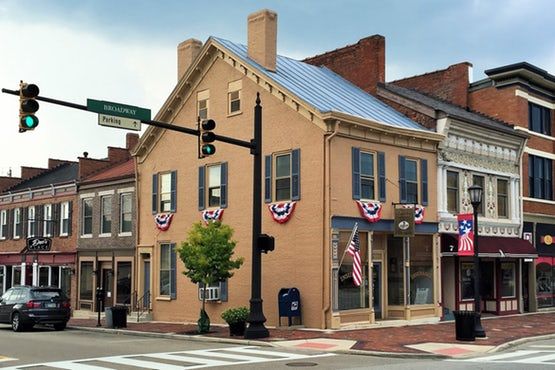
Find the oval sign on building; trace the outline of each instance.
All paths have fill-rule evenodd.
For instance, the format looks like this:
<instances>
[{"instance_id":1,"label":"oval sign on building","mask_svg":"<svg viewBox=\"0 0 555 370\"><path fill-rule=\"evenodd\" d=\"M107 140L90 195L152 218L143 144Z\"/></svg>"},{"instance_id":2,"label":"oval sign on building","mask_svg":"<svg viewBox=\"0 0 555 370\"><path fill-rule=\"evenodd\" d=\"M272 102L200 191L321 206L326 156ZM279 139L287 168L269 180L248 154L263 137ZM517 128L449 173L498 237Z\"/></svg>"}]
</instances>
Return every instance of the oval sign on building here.
<instances>
[{"instance_id":1,"label":"oval sign on building","mask_svg":"<svg viewBox=\"0 0 555 370\"><path fill-rule=\"evenodd\" d=\"M51 249L51 242L52 242L50 238L38 237L31 237L33 238L28 238L26 239L27 247L27 251L31 252L36 251L50 251Z\"/></svg>"}]
</instances>

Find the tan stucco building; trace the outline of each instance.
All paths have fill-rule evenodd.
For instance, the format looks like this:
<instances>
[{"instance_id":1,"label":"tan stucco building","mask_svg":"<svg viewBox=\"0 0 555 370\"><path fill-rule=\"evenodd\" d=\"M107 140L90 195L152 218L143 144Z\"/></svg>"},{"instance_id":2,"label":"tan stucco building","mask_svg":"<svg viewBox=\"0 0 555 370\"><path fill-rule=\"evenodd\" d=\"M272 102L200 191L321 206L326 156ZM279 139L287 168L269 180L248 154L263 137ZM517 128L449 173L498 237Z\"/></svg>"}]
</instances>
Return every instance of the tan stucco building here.
<instances>
[{"instance_id":1,"label":"tan stucco building","mask_svg":"<svg viewBox=\"0 0 555 370\"><path fill-rule=\"evenodd\" d=\"M155 119L191 129L197 129L197 117L215 119L217 134L248 141L252 139L255 101L259 92L263 111L263 189L262 232L275 237L276 250L262 257L262 296L268 326L278 325L278 291L295 286L300 291L303 326L319 328L335 328L359 322L368 323L388 318L440 317L440 274L436 195L437 145L444 137L412 121L327 69L276 55L277 14L265 10L248 16L248 46L212 37L203 46L198 40L187 40L178 46L178 83ZM236 254L245 258L245 263L230 280L213 287L207 311L214 323L220 321L219 315L225 308L248 305L250 296L252 201L252 158L247 149L216 141L216 154L202 159L197 158L198 148L197 137L150 127L142 137L136 150L138 211L137 271L139 295L151 290L153 319L165 321L196 321L200 308L198 287L181 274L183 266L175 252L193 224L209 211L224 210L222 220L235 230ZM394 207L416 207L416 234L403 246L403 238L393 238ZM353 259L345 250L355 223L359 230L362 282L358 288L353 282ZM280 215L273 215L282 222L275 222L268 205L275 205ZM170 227L163 231L164 216L172 214ZM368 211L365 218L357 202ZM286 217L288 206L294 211Z\"/></svg>"}]
</instances>

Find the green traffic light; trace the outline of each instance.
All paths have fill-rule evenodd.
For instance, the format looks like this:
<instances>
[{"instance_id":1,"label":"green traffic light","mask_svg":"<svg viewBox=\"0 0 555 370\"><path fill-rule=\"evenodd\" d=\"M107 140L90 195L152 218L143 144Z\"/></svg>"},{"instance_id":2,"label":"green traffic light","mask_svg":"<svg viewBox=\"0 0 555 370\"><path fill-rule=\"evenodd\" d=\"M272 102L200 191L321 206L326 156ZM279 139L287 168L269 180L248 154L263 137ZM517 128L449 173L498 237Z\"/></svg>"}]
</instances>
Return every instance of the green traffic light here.
<instances>
[{"instance_id":1,"label":"green traffic light","mask_svg":"<svg viewBox=\"0 0 555 370\"><path fill-rule=\"evenodd\" d=\"M25 128L29 129L33 129L37 127L38 125L38 119L36 116L32 115L27 115L22 118L22 126Z\"/></svg>"},{"instance_id":2,"label":"green traffic light","mask_svg":"<svg viewBox=\"0 0 555 370\"><path fill-rule=\"evenodd\" d=\"M215 153L216 149L214 145L210 144L207 144L202 146L202 154L205 155L211 155Z\"/></svg>"}]
</instances>

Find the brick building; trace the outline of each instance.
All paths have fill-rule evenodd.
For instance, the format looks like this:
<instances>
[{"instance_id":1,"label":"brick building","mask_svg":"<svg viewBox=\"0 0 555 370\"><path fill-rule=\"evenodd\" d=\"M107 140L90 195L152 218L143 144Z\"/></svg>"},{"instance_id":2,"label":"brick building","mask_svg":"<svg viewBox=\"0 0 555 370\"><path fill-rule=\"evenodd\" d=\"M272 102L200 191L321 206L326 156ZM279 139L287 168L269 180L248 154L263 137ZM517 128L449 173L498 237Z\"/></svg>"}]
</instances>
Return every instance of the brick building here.
<instances>
[{"instance_id":1,"label":"brick building","mask_svg":"<svg viewBox=\"0 0 555 370\"><path fill-rule=\"evenodd\" d=\"M215 133L248 141L252 136L253 108L259 92L263 111L264 198L262 232L275 236L276 251L263 256L262 295L269 325L278 325L278 293L281 288L297 287L300 291L303 324L309 327L336 328L356 322L370 323L380 319L439 317L439 268L437 218L436 182L429 174L436 174L436 149L443 137L410 120L329 70L281 56L276 53L277 15L270 11L262 11L248 16L248 46L212 37L204 45L196 40L188 40L178 46L178 83L155 119L195 129L197 117L214 119L217 123ZM137 192L139 200L137 260L138 282L147 265L150 269L154 320L192 321L197 319L200 306L198 287L181 274L183 265L176 256L176 251L192 224L225 209L222 221L234 229L238 255L245 258L245 263L226 284L214 287L214 299L206 308L212 320L219 321L220 314L225 308L249 304L250 293L252 186L252 164L248 150L218 142L216 154L197 160L197 139L151 126L141 138L136 154L138 169ZM402 238L393 237L394 202L410 204L418 222L409 254L403 251ZM361 255L361 282L358 287L353 280L353 258L345 252L354 224L358 224ZM421 293L411 292L403 273L410 260L416 272L410 286ZM155 220L172 215L171 225L164 231L156 228Z\"/></svg>"}]
</instances>

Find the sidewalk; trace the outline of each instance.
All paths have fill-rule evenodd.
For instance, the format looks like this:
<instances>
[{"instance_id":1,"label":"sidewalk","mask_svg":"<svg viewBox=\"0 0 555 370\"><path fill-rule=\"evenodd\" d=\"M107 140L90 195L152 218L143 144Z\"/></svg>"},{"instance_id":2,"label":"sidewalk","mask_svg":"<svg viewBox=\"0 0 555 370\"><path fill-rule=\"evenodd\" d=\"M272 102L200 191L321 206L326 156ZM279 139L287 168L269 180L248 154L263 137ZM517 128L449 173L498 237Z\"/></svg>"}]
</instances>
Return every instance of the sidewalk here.
<instances>
[{"instance_id":1,"label":"sidewalk","mask_svg":"<svg viewBox=\"0 0 555 370\"><path fill-rule=\"evenodd\" d=\"M482 324L487 335L486 339L478 339L474 342L464 342L455 340L455 326L453 321L430 324L344 330L320 330L296 328L292 329L279 329L269 328L270 337L259 340L270 345L301 349L307 349L379 355L406 356L437 356L458 357L471 356L486 352L492 352L530 338L543 336L555 338L555 311L530 314L482 318ZM228 327L212 325L210 333L201 336L196 333L196 324L149 322L136 323L128 320L126 329L110 329L121 333L134 332L171 334L178 337L190 337L199 340L215 340L244 342L243 337L230 337ZM72 318L67 327L91 330L96 329L106 330L105 321L101 320L102 328L96 328L97 320Z\"/></svg>"}]
</instances>

